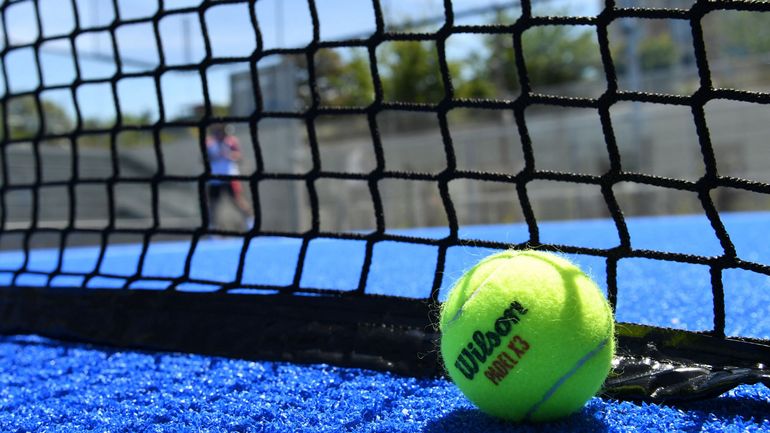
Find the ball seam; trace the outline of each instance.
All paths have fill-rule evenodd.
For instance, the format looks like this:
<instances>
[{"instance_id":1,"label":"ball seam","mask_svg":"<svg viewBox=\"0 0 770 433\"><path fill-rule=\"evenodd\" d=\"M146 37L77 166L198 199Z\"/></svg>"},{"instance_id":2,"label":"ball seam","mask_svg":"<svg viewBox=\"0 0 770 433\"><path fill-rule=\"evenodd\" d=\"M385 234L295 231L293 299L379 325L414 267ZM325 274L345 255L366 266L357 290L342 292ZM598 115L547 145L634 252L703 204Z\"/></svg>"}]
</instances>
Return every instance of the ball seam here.
<instances>
[{"instance_id":1,"label":"ball seam","mask_svg":"<svg viewBox=\"0 0 770 433\"><path fill-rule=\"evenodd\" d=\"M612 327L612 320L610 320L609 327L610 329L609 336L600 342L594 349L590 351L575 363L571 369L559 378L537 403L534 404L526 413L523 419L525 421L530 421L531 416L555 394L562 385L579 371L582 366L586 364L589 360L595 356L609 344L611 338L614 338L611 331Z\"/></svg>"},{"instance_id":2,"label":"ball seam","mask_svg":"<svg viewBox=\"0 0 770 433\"><path fill-rule=\"evenodd\" d=\"M506 263L505 262L500 264L479 284L462 304L455 313L452 318L447 321L444 325L444 328L451 325L459 319L464 311L464 307L489 283L492 278ZM510 257L505 258L510 260Z\"/></svg>"}]
</instances>

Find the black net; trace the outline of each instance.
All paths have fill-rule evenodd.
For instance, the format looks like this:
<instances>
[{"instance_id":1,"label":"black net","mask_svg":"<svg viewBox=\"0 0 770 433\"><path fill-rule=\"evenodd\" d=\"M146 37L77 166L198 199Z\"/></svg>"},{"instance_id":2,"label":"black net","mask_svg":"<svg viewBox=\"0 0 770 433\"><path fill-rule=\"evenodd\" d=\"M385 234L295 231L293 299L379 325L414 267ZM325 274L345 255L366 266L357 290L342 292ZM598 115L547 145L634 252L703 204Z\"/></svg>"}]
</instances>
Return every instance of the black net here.
<instances>
[{"instance_id":1,"label":"black net","mask_svg":"<svg viewBox=\"0 0 770 433\"><path fill-rule=\"evenodd\" d=\"M378 1L331 8L317 2L221 1L161 2L7 0L1 4L2 30L0 105L0 249L6 251L0 270L0 329L122 345L306 362L320 361L420 374L440 372L431 323L451 273L447 271L452 248L536 248L592 258L606 273L606 292L615 309L622 303L622 261L643 260L706 268L709 289L698 308L708 305L704 329L674 330L630 324L619 327L619 340L629 355L620 361L632 374L615 378L610 391L630 398L706 396L738 384L767 380L768 341L729 329L724 279L734 271L770 276L769 264L740 255L723 221L727 211L767 210L770 185L762 154L767 123L770 3L747 1L662 1L638 6L615 0L592 4L523 1L458 9L448 0L421 19L393 20L411 8ZM635 242L627 217L659 214L699 214L715 242L711 250L649 246ZM388 244L431 248L430 271L414 294L369 285ZM361 249L352 278L323 278L324 262L308 263L318 240L354 241ZM603 218L614 242L566 242L551 230L548 220ZM254 268L270 275L275 252L254 253L252 241L275 237L296 247L290 272L268 278L253 278ZM228 246L232 267L223 278L214 257L197 258L200 245L214 240ZM158 247L176 240L184 251L171 271L153 272ZM95 245L86 270L67 264L78 245ZM466 230L482 224L516 224L520 233ZM358 36L339 36L329 29L361 30L353 22L372 22ZM109 266L120 254L133 255L131 268ZM727 377L713 372L727 366L743 368Z\"/></svg>"}]
</instances>

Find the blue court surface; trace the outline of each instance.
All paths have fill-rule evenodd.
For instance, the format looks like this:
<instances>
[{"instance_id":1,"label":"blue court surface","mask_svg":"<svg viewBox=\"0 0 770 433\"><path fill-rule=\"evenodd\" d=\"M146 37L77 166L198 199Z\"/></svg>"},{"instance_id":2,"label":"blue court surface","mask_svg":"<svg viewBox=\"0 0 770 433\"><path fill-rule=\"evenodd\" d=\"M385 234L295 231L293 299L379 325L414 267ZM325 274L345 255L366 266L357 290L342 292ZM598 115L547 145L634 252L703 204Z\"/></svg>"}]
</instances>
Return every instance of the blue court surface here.
<instances>
[{"instance_id":1,"label":"blue court surface","mask_svg":"<svg viewBox=\"0 0 770 433\"><path fill-rule=\"evenodd\" d=\"M448 380L416 379L359 369L238 360L177 353L152 353L59 342L35 336L0 336L0 432L52 431L137 432L147 431L334 432L340 431L369 432L649 431L672 432L723 431L727 432L770 431L770 390L761 385L740 387L716 399L680 405L656 405L595 398L580 412L556 424L516 426L500 422L477 411ZM55 249L34 250L28 257L17 251L0 252L0 285L37 286L47 282L46 272L63 271L50 284L65 287L127 288L137 290L163 290L169 283L161 278L183 276L189 241L151 243L141 264L141 245L110 245L99 264L99 250L94 247L69 247L60 258ZM691 330L707 330L713 327L712 298L708 266L625 258L619 262L616 320ZM207 291L235 280L240 250L247 248L242 284L286 285L291 283L301 241L285 238L257 238L244 246L242 239L211 239L200 242L193 252L189 277L212 284L181 284L178 290ZM383 242L376 245L367 287L368 292L411 297L426 297L432 284L437 250L430 246ZM722 247L704 216L635 217L627 220L633 248L706 256L722 255ZM770 278L745 270L725 270L724 277L727 335L770 339ZM357 287L364 254L363 241L312 240L300 282L303 287L351 290ZM767 242L770 213L725 213L722 219L741 260L770 265L770 247ZM540 223L541 242L608 249L619 244L617 231L610 220ZM463 271L492 251L471 246L450 248L441 289L442 298ZM464 227L459 236L468 239L490 239L513 243L526 242L528 233L524 224ZM606 286L606 268L602 258L570 255L602 287ZM402 231L413 236L444 237L447 229L433 228ZM139 273L142 279L128 283L126 278ZM76 275L96 272L100 275L89 279Z\"/></svg>"}]
</instances>

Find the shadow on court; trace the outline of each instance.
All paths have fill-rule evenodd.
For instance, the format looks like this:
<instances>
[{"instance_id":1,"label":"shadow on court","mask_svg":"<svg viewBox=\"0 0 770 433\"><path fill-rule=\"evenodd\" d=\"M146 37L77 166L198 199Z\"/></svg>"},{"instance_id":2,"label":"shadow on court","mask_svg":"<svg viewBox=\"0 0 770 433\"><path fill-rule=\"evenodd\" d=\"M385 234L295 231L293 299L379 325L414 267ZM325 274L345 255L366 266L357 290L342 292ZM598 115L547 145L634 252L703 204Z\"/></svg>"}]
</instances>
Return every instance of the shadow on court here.
<instances>
[{"instance_id":1,"label":"shadow on court","mask_svg":"<svg viewBox=\"0 0 770 433\"><path fill-rule=\"evenodd\" d=\"M427 433L457 433L480 432L490 433L503 432L563 432L567 431L578 432L606 432L608 427L595 417L595 410L585 409L560 421L541 424L515 424L499 420L476 409L456 409L445 416L428 422L423 431Z\"/></svg>"}]
</instances>

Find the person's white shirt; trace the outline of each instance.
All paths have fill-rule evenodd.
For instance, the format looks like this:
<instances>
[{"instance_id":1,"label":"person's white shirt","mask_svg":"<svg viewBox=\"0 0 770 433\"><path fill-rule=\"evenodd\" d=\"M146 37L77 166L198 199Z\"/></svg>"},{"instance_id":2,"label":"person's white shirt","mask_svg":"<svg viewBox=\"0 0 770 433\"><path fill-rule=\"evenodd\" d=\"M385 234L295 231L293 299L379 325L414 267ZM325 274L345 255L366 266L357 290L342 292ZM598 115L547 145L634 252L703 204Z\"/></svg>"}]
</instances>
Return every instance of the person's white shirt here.
<instances>
[{"instance_id":1,"label":"person's white shirt","mask_svg":"<svg viewBox=\"0 0 770 433\"><path fill-rule=\"evenodd\" d=\"M237 138L227 135L220 139L213 137L207 138L207 150L211 172L212 175L239 175L238 163L232 158L232 154L239 152L239 144ZM226 182L218 179L212 179L209 183L216 184Z\"/></svg>"}]
</instances>

